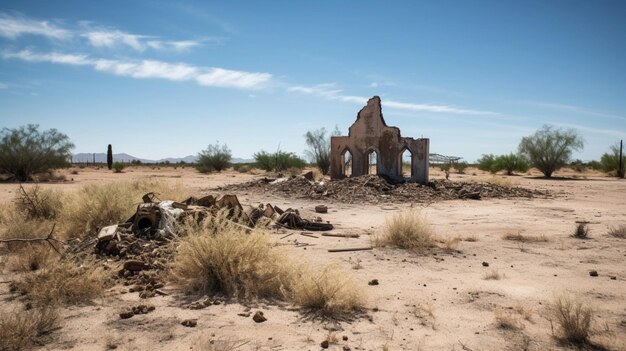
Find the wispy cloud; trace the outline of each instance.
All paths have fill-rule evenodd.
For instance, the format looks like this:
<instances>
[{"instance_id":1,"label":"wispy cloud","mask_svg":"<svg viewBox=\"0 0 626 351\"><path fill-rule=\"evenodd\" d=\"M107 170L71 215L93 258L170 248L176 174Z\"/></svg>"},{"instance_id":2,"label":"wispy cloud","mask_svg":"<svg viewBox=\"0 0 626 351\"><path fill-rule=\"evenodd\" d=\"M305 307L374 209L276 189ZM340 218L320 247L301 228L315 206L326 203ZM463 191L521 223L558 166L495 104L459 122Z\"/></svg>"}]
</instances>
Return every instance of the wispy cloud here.
<instances>
[{"instance_id":1,"label":"wispy cloud","mask_svg":"<svg viewBox=\"0 0 626 351\"><path fill-rule=\"evenodd\" d=\"M522 101L523 104L530 105L564 111L585 115L609 118L613 119L626 120L626 116L622 116L598 111L584 107L580 106L566 104L546 102L530 101Z\"/></svg>"},{"instance_id":2,"label":"wispy cloud","mask_svg":"<svg viewBox=\"0 0 626 351\"><path fill-rule=\"evenodd\" d=\"M154 60L119 60L95 59L83 54L43 53L35 53L29 50L23 50L18 52L3 52L2 57L6 59L17 59L32 62L44 62L73 65L90 66L99 71L126 77L145 79L149 78L176 81L196 81L199 85L217 87L224 87L244 89L261 89L272 80L272 75L268 73L239 71L213 67L203 67L180 63L171 63Z\"/></svg>"},{"instance_id":3,"label":"wispy cloud","mask_svg":"<svg viewBox=\"0 0 626 351\"><path fill-rule=\"evenodd\" d=\"M405 110L424 112L447 113L469 115L494 116L499 116L500 114L496 112L479 110L458 108L446 105L415 103L410 103L395 101L391 99L386 99L383 103L384 107ZM335 89L335 83L327 83L313 86L290 86L287 90L291 92L297 92L312 95L316 95L331 100L335 100L360 104L367 103L368 97L344 95L342 89Z\"/></svg>"},{"instance_id":4,"label":"wispy cloud","mask_svg":"<svg viewBox=\"0 0 626 351\"><path fill-rule=\"evenodd\" d=\"M148 48L156 50L181 51L185 51L201 45L204 40L184 40L176 41L164 40L156 36L134 34L128 33L118 30L111 30L101 29L87 31L80 35L86 38L91 45L95 47L104 47L113 48L119 46L126 46L138 51L143 51Z\"/></svg>"},{"instance_id":5,"label":"wispy cloud","mask_svg":"<svg viewBox=\"0 0 626 351\"><path fill-rule=\"evenodd\" d=\"M21 17L11 16L0 12L0 36L12 39L15 39L23 35L38 35L56 39L66 39L71 37L72 33L65 29L59 27L46 21L39 21Z\"/></svg>"},{"instance_id":6,"label":"wispy cloud","mask_svg":"<svg viewBox=\"0 0 626 351\"><path fill-rule=\"evenodd\" d=\"M575 124L554 122L549 124L551 124L562 127L578 129L586 132L598 134L608 136L622 138L626 138L626 132L613 129L604 129L591 127Z\"/></svg>"}]
</instances>

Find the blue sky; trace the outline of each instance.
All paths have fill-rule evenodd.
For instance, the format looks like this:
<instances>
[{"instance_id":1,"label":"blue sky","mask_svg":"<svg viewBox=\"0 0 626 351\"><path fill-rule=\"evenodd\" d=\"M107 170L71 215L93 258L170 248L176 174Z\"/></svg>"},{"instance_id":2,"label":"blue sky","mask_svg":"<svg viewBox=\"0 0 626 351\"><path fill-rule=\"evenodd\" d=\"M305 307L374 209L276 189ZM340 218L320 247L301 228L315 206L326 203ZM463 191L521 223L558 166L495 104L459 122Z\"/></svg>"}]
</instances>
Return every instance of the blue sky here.
<instances>
[{"instance_id":1,"label":"blue sky","mask_svg":"<svg viewBox=\"0 0 626 351\"><path fill-rule=\"evenodd\" d=\"M70 136L76 146L75 152L104 152L110 142L115 152L124 152L144 158L180 157L196 153L217 141L227 144L236 157L250 158L256 151L281 149L302 154L305 148L303 134L308 130L338 127L344 134L369 96L381 95L386 123L400 128L403 136L431 138L431 152L460 156L472 162L485 153L501 154L516 151L520 140L545 124L575 129L585 138L585 149L573 157L585 160L597 159L614 143L626 138L626 2L622 1L308 1L210 2L104 1L5 1L0 2L0 126L12 128L29 123L40 124L43 129L56 128Z\"/></svg>"}]
</instances>

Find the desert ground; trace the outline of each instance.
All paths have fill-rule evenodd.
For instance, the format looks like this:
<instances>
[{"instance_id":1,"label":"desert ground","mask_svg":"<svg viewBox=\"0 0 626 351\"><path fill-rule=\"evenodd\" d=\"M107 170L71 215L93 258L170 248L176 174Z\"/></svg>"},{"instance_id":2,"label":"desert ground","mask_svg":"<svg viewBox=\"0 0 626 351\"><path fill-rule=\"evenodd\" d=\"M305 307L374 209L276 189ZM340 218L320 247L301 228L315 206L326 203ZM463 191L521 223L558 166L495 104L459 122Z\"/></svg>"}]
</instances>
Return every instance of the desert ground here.
<instances>
[{"instance_id":1,"label":"desert ground","mask_svg":"<svg viewBox=\"0 0 626 351\"><path fill-rule=\"evenodd\" d=\"M496 179L501 183L549 192L550 196L527 198L487 198L468 200L388 202L383 198L377 203L348 203L327 199L313 200L233 187L227 191L237 195L242 203L255 205L270 203L281 207L298 209L304 217L319 217L335 226L331 234L359 234L358 238L324 236L285 229L270 229L271 240L299 261L316 268L335 261L354 280L365 300L365 309L350 319L313 318L290 304L263 300L249 301L226 299L202 309L189 309L190 297L181 293L173 283L162 288L167 294L144 299L121 284L112 285L90 303L61 308L61 326L32 347L48 350L108 350L319 350L326 339L330 350L553 350L576 349L553 337L555 326L547 310L557 295L568 293L594 309L593 343L583 347L590 349L626 350L626 240L608 235L609 229L626 223L626 182L588 171L583 173L566 170L556 173L557 179L542 179L535 173L518 176L492 175L470 168L463 174L450 174L451 181L471 182ZM88 184L150 179L184 187L197 196L226 193L222 187L262 178L268 175L228 171L205 175L187 167L132 167L119 174L88 168L63 171L68 181L40 184L42 188L73 192ZM393 215L408 210L420 210L443 249L421 253L390 247L376 247L367 251L327 252L332 248L369 247ZM28 273L12 271L7 263L12 253L4 248L0 265L0 298L6 310L19 311L23 303L10 289L9 283ZM120 320L119 313L130 306L147 303L155 306L154 312ZM3 182L0 186L0 203L8 204L16 197L18 184ZM579 221L588 222L589 238L581 239L571 237ZM538 239L522 242L503 238L515 234ZM251 315L261 310L268 321L256 324ZM190 328L180 324L185 319L197 319L197 327ZM328 213L316 214L313 207L322 204L328 206ZM443 179L445 174L432 168L431 179ZM198 295L191 302L206 298Z\"/></svg>"}]
</instances>

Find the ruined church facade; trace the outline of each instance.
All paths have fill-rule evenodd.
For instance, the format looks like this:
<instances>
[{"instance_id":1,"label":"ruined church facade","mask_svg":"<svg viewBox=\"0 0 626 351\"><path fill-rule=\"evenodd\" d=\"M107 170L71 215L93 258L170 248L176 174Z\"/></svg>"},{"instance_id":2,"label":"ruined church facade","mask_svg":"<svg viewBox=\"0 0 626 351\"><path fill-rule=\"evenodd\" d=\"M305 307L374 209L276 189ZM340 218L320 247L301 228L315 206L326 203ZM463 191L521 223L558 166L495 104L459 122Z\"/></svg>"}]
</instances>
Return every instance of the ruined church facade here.
<instances>
[{"instance_id":1,"label":"ruined church facade","mask_svg":"<svg viewBox=\"0 0 626 351\"><path fill-rule=\"evenodd\" d=\"M399 128L387 126L383 118L380 97L374 96L368 101L366 106L360 110L355 121L349 129L348 136L331 136L331 166L330 170L332 179L340 179L350 176L357 176L369 174L376 174L385 176L393 180L401 181L406 180L423 184L428 183L429 173L429 138L419 138L401 137ZM404 174L402 155L407 149L410 153L411 158L410 167L410 174ZM376 154L375 160L369 156Z\"/></svg>"}]
</instances>

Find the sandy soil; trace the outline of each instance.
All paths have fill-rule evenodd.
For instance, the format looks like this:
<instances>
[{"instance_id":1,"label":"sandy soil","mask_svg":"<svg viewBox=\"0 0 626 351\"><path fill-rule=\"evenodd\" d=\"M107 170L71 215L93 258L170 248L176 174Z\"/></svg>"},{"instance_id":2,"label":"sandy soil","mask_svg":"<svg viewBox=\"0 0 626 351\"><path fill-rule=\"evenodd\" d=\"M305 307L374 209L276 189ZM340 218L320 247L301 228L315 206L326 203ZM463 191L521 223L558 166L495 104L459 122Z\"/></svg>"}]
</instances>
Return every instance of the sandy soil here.
<instances>
[{"instance_id":1,"label":"sandy soil","mask_svg":"<svg viewBox=\"0 0 626 351\"><path fill-rule=\"evenodd\" d=\"M551 337L551 323L545 318L546 307L556 294L567 290L596 307L597 329L603 331L598 337L613 349L626 351L626 240L607 236L608 227L626 223L626 181L603 177L597 174L563 173L557 175L578 179L544 180L526 176L503 177L520 186L551 191L555 196L549 199L504 199L458 200L433 203L422 209L436 234L443 240L458 238L476 241L461 241L455 249L447 253L420 255L397 249L386 248L355 252L329 253L328 248L369 246L371 238L382 230L386 217L419 204L397 203L378 205L324 202L329 208L329 214L318 215L336 225L335 233L361 234L359 238L306 237L297 233L282 239L288 231L276 231L271 236L311 266L336 261L353 276L367 297L367 314L355 320L338 322L307 319L292 306L259 302L254 304L224 303L197 310L183 308L188 302L172 286L165 289L172 295L152 297L148 302L156 306L155 312L121 321L118 314L125 307L145 303L136 293L120 294L124 287L116 286L106 291L104 297L90 305L63 309L63 328L56 331L44 349L99 350L113 343L123 350L197 350L230 343L240 346L235 350L319 350L322 340L332 339L329 350L341 350L347 345L353 350L553 350L566 349ZM67 171L68 182L42 185L72 192L86 184L150 177L187 186L199 195L220 193L219 186L253 179L258 176L230 172L214 175L200 175L190 168L130 168L122 174L86 168L73 175ZM240 201L251 204L270 203L285 208L299 208L304 214L313 215L314 206L323 202L300 199L288 199L271 194L239 192ZM494 317L497 310L512 312L521 307L531 311L520 330L498 329ZM522 244L502 239L504 234L520 232L524 235L545 236L548 241ZM576 221L590 221L590 240L570 238ZM15 184L0 184L0 202L10 201L17 188ZM466 175L450 175L453 180L472 180L492 177L471 169ZM259 324L237 313L263 311L268 320ZM179 323L187 318L198 318L197 328L186 328ZM0 299L7 304L8 284L0 284ZM484 276L495 271L502 277L497 280L486 280ZM432 170L431 177L442 178L442 172ZM367 285L371 279L379 279L380 285ZM0 280L13 278L5 271ZM591 269L599 272L597 277L589 276ZM295 247L295 241L311 246Z\"/></svg>"}]
</instances>

